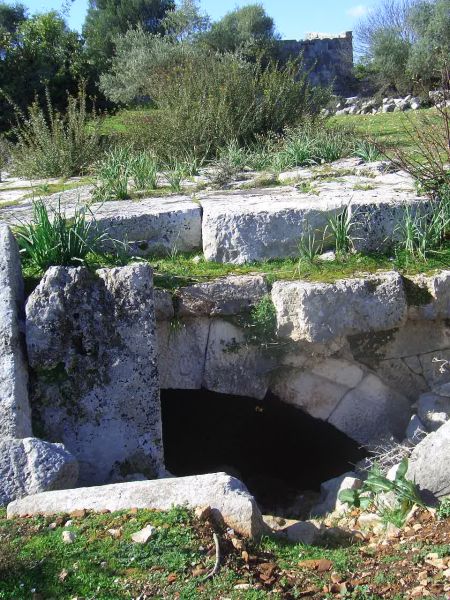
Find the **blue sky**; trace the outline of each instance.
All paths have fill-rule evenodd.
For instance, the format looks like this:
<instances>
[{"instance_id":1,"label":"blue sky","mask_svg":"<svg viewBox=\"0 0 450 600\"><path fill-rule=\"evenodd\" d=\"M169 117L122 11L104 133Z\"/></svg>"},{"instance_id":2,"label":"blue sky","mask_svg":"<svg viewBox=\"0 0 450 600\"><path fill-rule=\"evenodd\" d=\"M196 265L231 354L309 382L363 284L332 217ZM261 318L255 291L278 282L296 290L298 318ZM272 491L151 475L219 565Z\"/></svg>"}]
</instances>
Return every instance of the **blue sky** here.
<instances>
[{"instance_id":1,"label":"blue sky","mask_svg":"<svg viewBox=\"0 0 450 600\"><path fill-rule=\"evenodd\" d=\"M356 22L369 10L377 4L377 0L322 0L314 2L313 0L266 0L261 2L269 14L274 18L278 30L284 38L293 39L302 39L306 31L315 31L331 33L338 33L343 31L352 30ZM213 19L217 19L236 7L251 3L253 0L201 0L201 6ZM71 27L80 30L85 16L88 0L74 0L68 21ZM32 13L61 8L62 0L22 0Z\"/></svg>"}]
</instances>

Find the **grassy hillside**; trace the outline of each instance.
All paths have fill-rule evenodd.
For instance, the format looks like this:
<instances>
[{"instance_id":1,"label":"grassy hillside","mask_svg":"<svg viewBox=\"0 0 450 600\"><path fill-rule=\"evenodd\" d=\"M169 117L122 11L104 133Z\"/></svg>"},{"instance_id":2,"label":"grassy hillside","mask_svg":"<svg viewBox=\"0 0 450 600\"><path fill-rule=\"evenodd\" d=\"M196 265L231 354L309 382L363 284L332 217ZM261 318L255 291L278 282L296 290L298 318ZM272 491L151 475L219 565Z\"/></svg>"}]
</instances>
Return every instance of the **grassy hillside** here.
<instances>
[{"instance_id":1,"label":"grassy hillside","mask_svg":"<svg viewBox=\"0 0 450 600\"><path fill-rule=\"evenodd\" d=\"M169 512L135 511L98 515L47 517L7 520L4 511L0 513L0 598L6 600L92 599L99 600L138 599L223 600L293 600L299 598L341 598L361 600L396 599L415 597L444 598L448 579L447 569L450 558L450 521L437 521L427 512L419 514L415 524L389 538L387 542L369 535L365 540L351 544L343 542L343 538L330 537L322 546L310 547L265 538L260 545L251 544L207 522L201 522L185 509L174 509ZM221 548L221 570L216 577L205 579L215 563L213 531L218 532ZM150 524L156 528L146 545L132 543L131 534ZM62 531L71 531L74 535L74 543L63 543Z\"/></svg>"}]
</instances>

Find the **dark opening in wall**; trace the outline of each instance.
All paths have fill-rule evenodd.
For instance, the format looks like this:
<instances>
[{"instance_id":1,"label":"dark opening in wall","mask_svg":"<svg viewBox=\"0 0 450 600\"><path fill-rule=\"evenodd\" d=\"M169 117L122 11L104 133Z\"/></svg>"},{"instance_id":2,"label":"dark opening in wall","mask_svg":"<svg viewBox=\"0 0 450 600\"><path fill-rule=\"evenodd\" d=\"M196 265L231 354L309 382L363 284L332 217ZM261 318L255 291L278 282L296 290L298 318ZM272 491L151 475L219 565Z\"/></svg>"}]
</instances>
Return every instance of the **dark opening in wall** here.
<instances>
[{"instance_id":1,"label":"dark opening in wall","mask_svg":"<svg viewBox=\"0 0 450 600\"><path fill-rule=\"evenodd\" d=\"M354 464L367 455L355 442L329 424L313 418L297 408L282 402L272 395L261 401L245 397L229 396L203 390L161 390L164 445L166 466L169 471L178 476L224 471L241 479L247 486L264 510L287 514L295 501L299 505L303 496L303 509L308 512L308 498L312 501L322 482L351 470Z\"/></svg>"}]
</instances>

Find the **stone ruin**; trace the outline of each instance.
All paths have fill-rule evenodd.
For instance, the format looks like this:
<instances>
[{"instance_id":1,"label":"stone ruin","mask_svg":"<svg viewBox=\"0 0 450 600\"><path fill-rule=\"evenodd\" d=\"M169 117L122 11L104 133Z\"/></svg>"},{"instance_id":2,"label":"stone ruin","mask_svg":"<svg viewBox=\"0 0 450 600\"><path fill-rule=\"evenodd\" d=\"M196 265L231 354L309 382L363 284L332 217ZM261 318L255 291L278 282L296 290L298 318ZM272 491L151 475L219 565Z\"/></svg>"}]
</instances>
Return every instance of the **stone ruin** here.
<instances>
[{"instance_id":1,"label":"stone ruin","mask_svg":"<svg viewBox=\"0 0 450 600\"><path fill-rule=\"evenodd\" d=\"M326 283L299 279L272 283L263 274L235 275L182 286L174 293L154 287L152 268L146 262L91 272L86 267L51 267L25 301L17 245L8 226L0 226L0 322L2 329L0 352L0 504L9 504L8 515L46 513L82 509L166 508L176 503L206 504L221 513L227 523L248 536L263 531L259 508L245 486L231 475L187 473L195 478L167 479L160 394L176 390L186 399L203 392L256 400L258 411L273 397L367 449L385 443L417 444L412 469L418 484L438 496L448 492L449 470L450 371L445 366L450 360L450 271L407 278L392 270ZM296 255L295 242L308 221L320 230L329 215L352 203L362 250L391 237L406 206L414 210L429 211L429 200L416 194L411 181L402 173L382 173L382 164L364 165L359 176L341 170L339 181L319 181L319 195L304 193L287 185L278 189L205 193L196 201L177 196L138 202L109 202L98 209L97 225L113 230L115 239L127 239L132 253L168 249L175 241L181 249L198 250L217 262L243 263L250 260ZM275 336L268 348L247 339L245 324L249 311L268 296L273 302L276 321ZM336 486L344 482L341 476L337 484L322 486L325 495L313 509L317 514L336 503ZM419 448L439 447L433 479ZM1 215L11 222L28 214L26 202ZM360 184L360 177L368 177L372 186ZM205 435L200 429L191 429L192 436ZM210 396L212 412L217 396ZM181 442L176 451L185 452Z\"/></svg>"},{"instance_id":2,"label":"stone ruin","mask_svg":"<svg viewBox=\"0 0 450 600\"><path fill-rule=\"evenodd\" d=\"M310 77L312 85L328 86L332 85L336 94L341 95L346 95L353 77L353 35L351 31L339 34L308 33L305 40L282 40L277 43L281 60L286 60L303 56L306 68L310 70Z\"/></svg>"}]
</instances>

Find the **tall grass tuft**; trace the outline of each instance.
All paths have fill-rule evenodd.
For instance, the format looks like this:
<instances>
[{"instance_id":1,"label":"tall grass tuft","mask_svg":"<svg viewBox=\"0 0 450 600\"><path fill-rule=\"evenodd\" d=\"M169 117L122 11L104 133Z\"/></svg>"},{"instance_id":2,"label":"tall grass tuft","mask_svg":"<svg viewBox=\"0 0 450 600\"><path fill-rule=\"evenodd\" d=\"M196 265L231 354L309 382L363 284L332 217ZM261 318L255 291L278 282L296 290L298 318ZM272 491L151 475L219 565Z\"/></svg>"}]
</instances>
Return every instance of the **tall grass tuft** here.
<instances>
[{"instance_id":1,"label":"tall grass tuft","mask_svg":"<svg viewBox=\"0 0 450 600\"><path fill-rule=\"evenodd\" d=\"M23 258L39 271L43 271L52 266L78 266L83 263L88 253L96 251L107 234L98 234L95 230L95 221L87 219L87 211L86 207L76 208L73 217L68 218L58 202L57 208L49 210L42 200L33 202L33 215L32 220L17 227L15 232Z\"/></svg>"},{"instance_id":2,"label":"tall grass tuft","mask_svg":"<svg viewBox=\"0 0 450 600\"><path fill-rule=\"evenodd\" d=\"M158 180L157 161L153 155L146 151L141 151L131 158L129 165L129 173L133 180L135 187L139 190L154 190L157 188Z\"/></svg>"},{"instance_id":3,"label":"tall grass tuft","mask_svg":"<svg viewBox=\"0 0 450 600\"><path fill-rule=\"evenodd\" d=\"M310 123L299 128L288 130L280 149L274 154L273 161L273 166L278 171L296 167L332 162L351 155L353 138L348 132L344 130L332 129L326 128L324 123L317 122L313 124Z\"/></svg>"},{"instance_id":4,"label":"tall grass tuft","mask_svg":"<svg viewBox=\"0 0 450 600\"><path fill-rule=\"evenodd\" d=\"M381 160L383 156L379 148L372 143L368 140L358 140L355 145L352 155L356 157L361 159L366 162L373 162Z\"/></svg>"},{"instance_id":5,"label":"tall grass tuft","mask_svg":"<svg viewBox=\"0 0 450 600\"><path fill-rule=\"evenodd\" d=\"M354 225L352 216L348 205L343 210L343 211L328 218L328 227L330 230L334 242L336 255L340 256L344 256L353 250L353 242L351 233Z\"/></svg>"},{"instance_id":6,"label":"tall grass tuft","mask_svg":"<svg viewBox=\"0 0 450 600\"><path fill-rule=\"evenodd\" d=\"M132 171L133 157L130 146L117 146L108 151L101 160L97 163L96 174L98 181L97 185L93 193L93 198L100 201L117 200L127 199L129 197L128 190L128 183Z\"/></svg>"},{"instance_id":7,"label":"tall grass tuft","mask_svg":"<svg viewBox=\"0 0 450 600\"><path fill-rule=\"evenodd\" d=\"M48 91L44 109L37 98L29 108L27 116L16 111L17 125L12 131L17 141L11 152L13 170L16 175L28 177L66 177L80 175L97 159L101 145L101 130L102 119L95 110L89 112L87 106L87 97L85 89L82 85L76 97L68 95L66 114L54 110Z\"/></svg>"}]
</instances>

